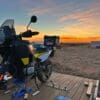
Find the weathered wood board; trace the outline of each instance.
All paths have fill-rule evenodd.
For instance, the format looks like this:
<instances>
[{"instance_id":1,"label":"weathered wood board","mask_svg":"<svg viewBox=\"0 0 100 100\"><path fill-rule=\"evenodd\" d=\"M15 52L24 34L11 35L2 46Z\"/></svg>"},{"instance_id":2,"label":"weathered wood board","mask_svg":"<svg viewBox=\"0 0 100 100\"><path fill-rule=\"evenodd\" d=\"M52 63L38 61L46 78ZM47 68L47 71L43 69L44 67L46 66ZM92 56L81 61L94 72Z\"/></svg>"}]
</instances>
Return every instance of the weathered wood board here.
<instances>
[{"instance_id":1,"label":"weathered wood board","mask_svg":"<svg viewBox=\"0 0 100 100\"><path fill-rule=\"evenodd\" d=\"M39 94L34 96L30 95L28 100L56 100L56 97L60 95L64 96L68 96L73 100L89 100L89 96L86 95L86 94L88 87L89 86L85 86L84 82L93 82L93 85L95 89L96 81L97 80L94 80L86 78L75 76L69 75L58 73L53 72L50 78L47 83L46 83L42 85L41 85L40 89L40 93ZM10 99L10 94L5 94L7 95L2 94L2 92L0 92L0 98L1 98L0 100L10 100L9 97ZM37 89L36 88L35 84L34 86L34 82L33 80L29 82L30 86L33 86L33 90ZM54 86L52 86L52 81L54 84ZM61 89L65 89L66 87L66 91L65 91Z\"/></svg>"}]
</instances>

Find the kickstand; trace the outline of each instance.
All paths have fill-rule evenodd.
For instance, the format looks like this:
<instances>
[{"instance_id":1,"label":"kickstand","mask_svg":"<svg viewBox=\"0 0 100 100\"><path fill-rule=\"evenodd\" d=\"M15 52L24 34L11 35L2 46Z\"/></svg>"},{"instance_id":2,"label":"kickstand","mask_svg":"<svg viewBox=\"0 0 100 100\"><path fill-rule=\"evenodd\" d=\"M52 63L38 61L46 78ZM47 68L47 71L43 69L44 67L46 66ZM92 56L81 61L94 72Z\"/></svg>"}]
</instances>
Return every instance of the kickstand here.
<instances>
[{"instance_id":1,"label":"kickstand","mask_svg":"<svg viewBox=\"0 0 100 100\"><path fill-rule=\"evenodd\" d=\"M37 83L37 79L38 78L34 77L35 83L37 90L34 91L32 95L35 96L39 94L40 93L39 88L38 81Z\"/></svg>"},{"instance_id":2,"label":"kickstand","mask_svg":"<svg viewBox=\"0 0 100 100\"><path fill-rule=\"evenodd\" d=\"M38 85L36 77L34 78L35 80L35 84L38 90L39 90L39 85Z\"/></svg>"}]
</instances>

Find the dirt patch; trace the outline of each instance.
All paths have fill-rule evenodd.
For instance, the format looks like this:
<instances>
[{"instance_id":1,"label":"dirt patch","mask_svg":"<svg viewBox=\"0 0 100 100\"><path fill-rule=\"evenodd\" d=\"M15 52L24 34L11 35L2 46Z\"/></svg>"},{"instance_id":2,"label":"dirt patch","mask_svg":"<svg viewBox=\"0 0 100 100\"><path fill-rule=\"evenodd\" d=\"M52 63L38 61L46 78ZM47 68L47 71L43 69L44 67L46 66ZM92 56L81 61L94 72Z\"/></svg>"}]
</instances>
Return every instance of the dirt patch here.
<instances>
[{"instance_id":1,"label":"dirt patch","mask_svg":"<svg viewBox=\"0 0 100 100\"><path fill-rule=\"evenodd\" d=\"M55 55L52 60L53 64L54 68L53 66L54 71L55 71L68 74L81 76L95 79L100 79L99 75L100 77L100 49L90 47L89 45L77 45L73 46L65 45L60 49L57 49L55 53Z\"/></svg>"}]
</instances>

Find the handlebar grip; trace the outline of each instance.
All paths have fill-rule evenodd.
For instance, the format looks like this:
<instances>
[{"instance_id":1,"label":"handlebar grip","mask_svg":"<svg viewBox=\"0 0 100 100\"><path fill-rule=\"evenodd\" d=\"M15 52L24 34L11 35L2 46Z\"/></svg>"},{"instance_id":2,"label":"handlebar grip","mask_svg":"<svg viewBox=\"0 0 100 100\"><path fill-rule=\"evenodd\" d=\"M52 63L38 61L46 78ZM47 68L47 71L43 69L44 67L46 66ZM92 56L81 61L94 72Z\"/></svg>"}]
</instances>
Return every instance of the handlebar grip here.
<instances>
[{"instance_id":1,"label":"handlebar grip","mask_svg":"<svg viewBox=\"0 0 100 100\"><path fill-rule=\"evenodd\" d=\"M40 33L36 31L31 33L33 34L31 35L38 35Z\"/></svg>"},{"instance_id":2,"label":"handlebar grip","mask_svg":"<svg viewBox=\"0 0 100 100\"><path fill-rule=\"evenodd\" d=\"M24 37L32 37L34 35L38 35L40 33L36 31L34 32L30 31L32 30L27 30L27 31L22 33L21 36Z\"/></svg>"}]
</instances>

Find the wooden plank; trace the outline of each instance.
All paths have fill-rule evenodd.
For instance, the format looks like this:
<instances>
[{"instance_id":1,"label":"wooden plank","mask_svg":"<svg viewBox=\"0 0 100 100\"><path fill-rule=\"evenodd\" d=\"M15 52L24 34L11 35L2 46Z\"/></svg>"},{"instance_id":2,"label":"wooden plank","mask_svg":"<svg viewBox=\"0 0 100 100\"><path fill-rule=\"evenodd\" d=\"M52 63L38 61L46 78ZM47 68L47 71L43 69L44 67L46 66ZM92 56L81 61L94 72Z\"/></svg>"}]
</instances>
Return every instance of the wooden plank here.
<instances>
[{"instance_id":1,"label":"wooden plank","mask_svg":"<svg viewBox=\"0 0 100 100\"><path fill-rule=\"evenodd\" d=\"M67 82L67 87L70 87L70 88L72 92L68 94L68 93L65 92L65 93L63 92L63 93L59 93L65 95L65 94L70 96L73 95L73 92L75 92L75 90L79 90L77 89L77 86L78 88L81 88L80 86L78 87L78 85L75 84L79 84L80 81L81 80L83 79L84 81L82 83L84 83L84 81L87 81L85 80L86 78L82 78L80 77L80 78L74 76L69 76L69 79L68 79L67 75L64 75L62 74L61 76L62 76L63 80L62 82L60 82L60 84L63 84L63 86L65 86ZM83 92L85 90L84 95L86 93L86 88L83 89ZM82 94L80 93L80 96L79 97L81 97ZM85 98L87 98L87 96L85 95ZM89 79L86 80L91 81ZM83 100L85 100L82 96ZM76 98L76 100L79 98ZM59 83L58 81L57 83ZM84 84L83 85L85 87ZM57 95L58 93L56 93ZM66 77L63 76L66 76ZM70 79L70 81L69 80ZM75 81L75 80L77 80ZM63 82L65 82L63 83ZM68 84L70 84L68 85ZM73 86L73 85L75 85ZM76 92L77 93L77 91ZM67 78L66 77L67 77ZM74 79L74 80L73 80ZM81 89L80 89L81 90ZM61 92L61 91L60 91ZM87 99L86 100L87 100Z\"/></svg>"},{"instance_id":2,"label":"wooden plank","mask_svg":"<svg viewBox=\"0 0 100 100\"><path fill-rule=\"evenodd\" d=\"M86 93L89 97L92 93L93 85L93 82L89 82L89 85Z\"/></svg>"},{"instance_id":3,"label":"wooden plank","mask_svg":"<svg viewBox=\"0 0 100 100\"><path fill-rule=\"evenodd\" d=\"M59 95L68 96L69 96L70 91L69 88L70 84L72 83L75 78L71 78L70 76L69 80L67 79L66 78L61 88L66 88L67 91L62 91L62 89L59 93Z\"/></svg>"},{"instance_id":4,"label":"wooden plank","mask_svg":"<svg viewBox=\"0 0 100 100\"><path fill-rule=\"evenodd\" d=\"M72 89L74 85L77 81L78 78L77 77L73 79L68 86L68 89L71 90Z\"/></svg>"},{"instance_id":5,"label":"wooden plank","mask_svg":"<svg viewBox=\"0 0 100 100\"><path fill-rule=\"evenodd\" d=\"M94 95L94 98L95 100L98 94L99 82L99 80L97 80L96 83Z\"/></svg>"},{"instance_id":6,"label":"wooden plank","mask_svg":"<svg viewBox=\"0 0 100 100\"><path fill-rule=\"evenodd\" d=\"M49 80L55 80L58 76L59 75L53 72L50 77Z\"/></svg>"},{"instance_id":7,"label":"wooden plank","mask_svg":"<svg viewBox=\"0 0 100 100\"><path fill-rule=\"evenodd\" d=\"M82 81L79 88L78 88L76 92L72 98L72 100L80 100L84 90L84 81L82 79ZM84 98L84 100L85 100L85 99Z\"/></svg>"},{"instance_id":8,"label":"wooden plank","mask_svg":"<svg viewBox=\"0 0 100 100\"><path fill-rule=\"evenodd\" d=\"M52 89L52 92L50 92L51 90L48 90L48 93L45 98L50 97L50 100L54 100L53 98L56 98L57 95L59 95L59 90L56 90L56 89ZM57 78L56 81L59 83L62 84L63 79L65 81L64 79L67 77L64 77L64 78L59 73ZM43 95L43 92L41 96ZM60 76L59 75L60 75ZM60 77L60 78L59 78ZM47 93L47 92L46 93ZM39 98L38 99L39 99Z\"/></svg>"},{"instance_id":9,"label":"wooden plank","mask_svg":"<svg viewBox=\"0 0 100 100\"><path fill-rule=\"evenodd\" d=\"M89 100L89 98L86 94L87 90L87 87L85 87L84 86L83 91L79 100Z\"/></svg>"},{"instance_id":10,"label":"wooden plank","mask_svg":"<svg viewBox=\"0 0 100 100\"><path fill-rule=\"evenodd\" d=\"M55 84L56 85L60 87L62 86L64 82L66 77L64 75L64 77L61 75L59 73L57 79L53 80L52 80Z\"/></svg>"},{"instance_id":11,"label":"wooden plank","mask_svg":"<svg viewBox=\"0 0 100 100\"><path fill-rule=\"evenodd\" d=\"M84 89L82 94L80 100L89 100L89 98L86 94L88 86L84 84ZM84 82L88 82L89 84L89 81L93 81L92 80L85 78L84 77Z\"/></svg>"},{"instance_id":12,"label":"wooden plank","mask_svg":"<svg viewBox=\"0 0 100 100\"><path fill-rule=\"evenodd\" d=\"M67 75L60 74L61 76L59 79L56 83L59 84L61 87L60 88L64 87L64 84L65 82L67 83L69 81L69 79L71 79L71 77L69 75L67 76ZM55 93L53 93L51 95L48 96L50 97L50 100L55 100L56 99L56 96L59 96L59 95L65 95L64 91L61 91L61 90L56 90L56 92ZM62 78L63 80L61 81L60 78ZM54 94L56 95L54 96ZM58 76L60 76L58 75ZM73 80L73 79L72 80ZM60 80L60 81L59 80Z\"/></svg>"},{"instance_id":13,"label":"wooden plank","mask_svg":"<svg viewBox=\"0 0 100 100\"><path fill-rule=\"evenodd\" d=\"M29 98L29 100L56 100L56 97L60 95L64 96L68 96L72 97L72 100L89 100L88 96L86 96L86 92L87 88L84 84L85 81L90 81L94 82L92 81L96 82L93 80L88 79L75 76L62 74L58 73L53 73L48 81L49 84L50 80L54 81L55 82L62 87L59 88L61 88L68 87L66 88L70 89L70 90L69 94L67 91L64 91L57 89L49 87L47 87L44 83L40 88L40 93L34 96L30 95ZM36 88L35 84L34 86L34 82L32 79L29 83L29 86L33 86L33 90L37 89ZM11 95L4 95L6 96L0 95L0 97L2 97L5 99L3 100L8 100L7 98Z\"/></svg>"},{"instance_id":14,"label":"wooden plank","mask_svg":"<svg viewBox=\"0 0 100 100\"><path fill-rule=\"evenodd\" d=\"M65 87L68 87L68 85L70 83L70 81L72 81L73 79L69 75L63 75L63 74L62 75L60 74L62 76L61 78L63 79L62 81L61 80L60 81L59 80L55 83L60 86L58 91L56 91L56 93L55 93L56 95L68 95L68 93L67 93L68 91L65 91L61 89L64 89ZM68 77L67 77L68 76ZM67 86L66 85L67 85ZM50 97L51 97L51 96ZM53 99L53 98L52 99Z\"/></svg>"},{"instance_id":15,"label":"wooden plank","mask_svg":"<svg viewBox=\"0 0 100 100\"><path fill-rule=\"evenodd\" d=\"M68 96L68 93L65 91L64 91L58 90L60 91L56 91L55 95L56 94L56 96L62 95L65 96ZM66 75L61 75L63 76L62 79L64 77L64 81L65 83L64 84L68 82L68 80L67 76L65 76ZM49 98L50 96L50 100L55 100L56 98L55 99L54 95L50 95ZM76 81L74 80L75 78L76 77L71 77L69 76L68 75L69 79L72 79L72 81ZM64 88L64 86L61 82L60 85L62 85ZM67 83L67 87L70 87L68 85ZM70 84L69 83L69 85L70 85Z\"/></svg>"},{"instance_id":16,"label":"wooden plank","mask_svg":"<svg viewBox=\"0 0 100 100\"><path fill-rule=\"evenodd\" d=\"M60 78L58 75L58 79L52 80L55 84L56 85L57 85L61 88L68 87L65 85L69 85L67 83L71 80L73 80L71 76L70 78L68 75L68 77L64 75L60 75ZM46 83L49 84L50 84L50 82ZM62 76L62 77L61 78L61 76Z\"/></svg>"},{"instance_id":17,"label":"wooden plank","mask_svg":"<svg viewBox=\"0 0 100 100\"><path fill-rule=\"evenodd\" d=\"M100 100L100 97L96 97L96 100Z\"/></svg>"},{"instance_id":18,"label":"wooden plank","mask_svg":"<svg viewBox=\"0 0 100 100\"><path fill-rule=\"evenodd\" d=\"M82 81L83 83L82 79L79 78L79 79L76 83L72 89L72 91L70 95L71 97L75 97L74 96L78 90L81 85Z\"/></svg>"}]
</instances>

